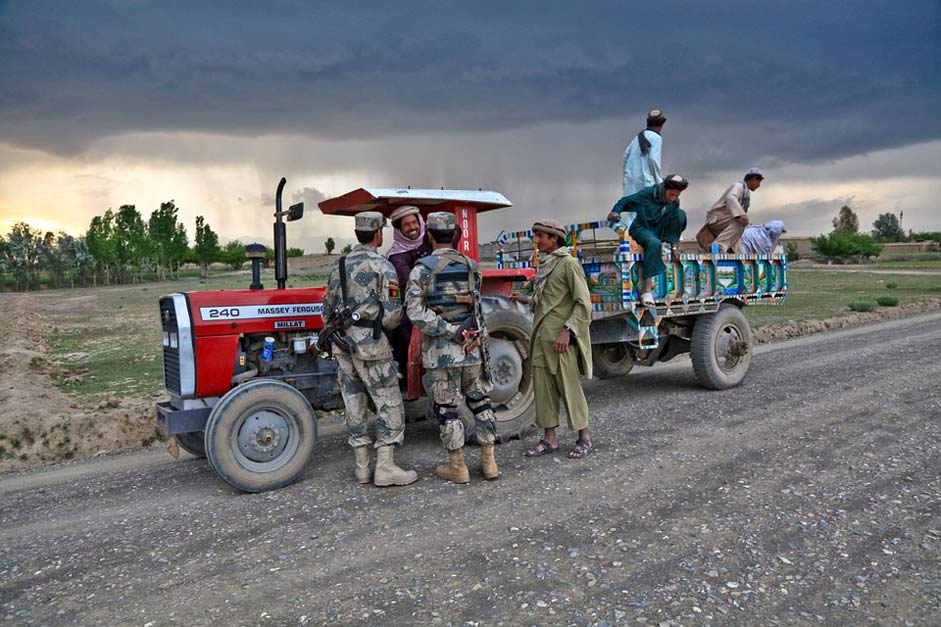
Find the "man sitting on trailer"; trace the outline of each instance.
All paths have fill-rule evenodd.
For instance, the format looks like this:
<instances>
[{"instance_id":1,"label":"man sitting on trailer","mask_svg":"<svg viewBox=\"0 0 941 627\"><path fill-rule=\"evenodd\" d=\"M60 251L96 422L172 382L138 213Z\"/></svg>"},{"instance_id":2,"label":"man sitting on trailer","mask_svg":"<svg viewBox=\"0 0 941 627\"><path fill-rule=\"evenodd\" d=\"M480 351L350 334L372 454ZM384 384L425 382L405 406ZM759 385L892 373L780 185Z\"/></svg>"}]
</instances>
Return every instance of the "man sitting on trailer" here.
<instances>
[{"instance_id":1,"label":"man sitting on trailer","mask_svg":"<svg viewBox=\"0 0 941 627\"><path fill-rule=\"evenodd\" d=\"M628 211L636 212L636 216L629 229L629 235L644 249L643 269L644 285L640 304L651 308L655 303L652 293L652 286L655 277L666 270L662 257L662 242L668 242L675 256L677 252L675 247L687 225L687 214L680 208L679 197L688 186L688 180L677 174L672 174L665 178L663 182L622 198L616 203L607 217L607 221L621 221L621 212Z\"/></svg>"}]
</instances>

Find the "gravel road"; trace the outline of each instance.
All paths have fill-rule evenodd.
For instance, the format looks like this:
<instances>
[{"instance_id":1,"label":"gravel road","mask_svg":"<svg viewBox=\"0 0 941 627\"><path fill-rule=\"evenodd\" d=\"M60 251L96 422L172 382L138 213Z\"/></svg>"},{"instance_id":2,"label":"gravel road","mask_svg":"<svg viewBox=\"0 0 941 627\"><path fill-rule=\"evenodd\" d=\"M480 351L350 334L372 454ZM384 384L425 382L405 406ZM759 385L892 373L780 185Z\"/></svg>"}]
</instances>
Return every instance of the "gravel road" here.
<instances>
[{"instance_id":1,"label":"gravel road","mask_svg":"<svg viewBox=\"0 0 941 627\"><path fill-rule=\"evenodd\" d=\"M597 451L585 460L571 461L558 454L527 461L521 453L536 437L497 447L503 480L455 487L433 478L430 468L443 457L433 424L412 425L398 460L420 472L421 480L412 487L383 489L353 484L351 455L336 429L322 439L315 459L301 482L271 494L238 495L214 477L203 459L172 460L154 449L0 477L0 622L21 625L193 625L415 624L460 625L937 625L941 624L941 314L934 314L759 346L743 388L713 393L698 387L687 360L634 371L626 379L586 382ZM477 451L467 455L476 470ZM565 449L575 440L565 432Z\"/></svg>"}]
</instances>

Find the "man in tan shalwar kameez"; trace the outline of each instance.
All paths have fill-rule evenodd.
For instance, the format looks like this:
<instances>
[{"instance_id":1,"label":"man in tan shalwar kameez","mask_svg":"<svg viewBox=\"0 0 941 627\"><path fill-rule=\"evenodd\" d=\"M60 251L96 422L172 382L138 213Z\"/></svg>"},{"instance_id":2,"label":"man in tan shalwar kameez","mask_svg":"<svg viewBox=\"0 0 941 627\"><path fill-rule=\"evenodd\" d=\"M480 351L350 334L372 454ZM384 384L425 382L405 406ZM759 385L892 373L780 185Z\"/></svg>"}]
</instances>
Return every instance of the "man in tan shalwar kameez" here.
<instances>
[{"instance_id":1,"label":"man in tan shalwar kameez","mask_svg":"<svg viewBox=\"0 0 941 627\"><path fill-rule=\"evenodd\" d=\"M591 377L592 369L590 337L591 307L590 295L582 267L565 245L566 230L557 220L541 220L533 225L534 242L541 253L531 303L534 313L534 324L531 339L531 360L538 425L544 429L544 439L525 454L530 458L554 452L560 447L556 431L560 423L559 410L564 404L570 429L579 434L569 458L583 458L593 450L588 427L588 406L579 380L580 376Z\"/></svg>"}]
</instances>

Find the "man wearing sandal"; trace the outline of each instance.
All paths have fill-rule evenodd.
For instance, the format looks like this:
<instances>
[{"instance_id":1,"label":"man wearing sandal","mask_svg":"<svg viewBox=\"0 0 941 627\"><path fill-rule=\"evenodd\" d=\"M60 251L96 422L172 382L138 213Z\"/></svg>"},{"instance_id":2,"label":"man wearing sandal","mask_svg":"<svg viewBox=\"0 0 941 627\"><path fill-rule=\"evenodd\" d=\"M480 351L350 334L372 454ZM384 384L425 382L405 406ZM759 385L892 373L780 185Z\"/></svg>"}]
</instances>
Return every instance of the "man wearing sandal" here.
<instances>
[{"instance_id":1,"label":"man wearing sandal","mask_svg":"<svg viewBox=\"0 0 941 627\"><path fill-rule=\"evenodd\" d=\"M582 268L566 246L566 230L557 220L546 219L536 222L532 227L534 242L541 254L531 300L516 294L515 300L530 302L534 312L534 320L530 351L538 425L544 429L544 439L526 453L526 457L538 457L558 451L559 442L556 432L560 422L559 415L561 404L565 407L569 428L578 433L577 442L568 457L575 459L583 458L593 450L588 426L588 406L579 380L580 376L591 377L592 369L589 329L591 318L590 294Z\"/></svg>"}]
</instances>

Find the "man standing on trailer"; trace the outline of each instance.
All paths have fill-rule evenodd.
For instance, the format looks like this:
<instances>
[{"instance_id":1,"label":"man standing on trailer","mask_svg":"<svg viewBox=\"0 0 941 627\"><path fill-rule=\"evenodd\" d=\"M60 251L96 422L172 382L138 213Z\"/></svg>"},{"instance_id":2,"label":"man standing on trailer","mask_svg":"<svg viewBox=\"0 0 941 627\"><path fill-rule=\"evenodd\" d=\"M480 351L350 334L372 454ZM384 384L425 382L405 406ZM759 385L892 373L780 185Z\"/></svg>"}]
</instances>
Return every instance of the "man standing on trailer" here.
<instances>
[{"instance_id":1,"label":"man standing on trailer","mask_svg":"<svg viewBox=\"0 0 941 627\"><path fill-rule=\"evenodd\" d=\"M574 459L586 457L593 450L588 425L588 405L578 377L592 375L591 347L589 332L592 311L589 291L582 268L566 246L566 229L556 220L547 219L536 222L532 227L534 242L541 254L531 299L514 295L514 300L529 301L533 307L534 319L530 350L538 425L544 429L544 440L526 452L526 457L539 457L556 451L559 446L557 434L560 407L564 404L569 429L578 433L576 444L568 456Z\"/></svg>"},{"instance_id":2,"label":"man standing on trailer","mask_svg":"<svg viewBox=\"0 0 941 627\"><path fill-rule=\"evenodd\" d=\"M465 441L464 426L458 412L463 401L474 415L476 440L480 448L480 470L486 480L496 480L500 475L494 456L495 418L489 396L491 385L485 376L490 368L480 342L486 340L486 331L475 310L475 300L479 300L481 277L476 262L451 247L456 229L455 214L436 211L428 215L427 225L434 250L432 254L419 260L410 274L406 295L407 313L413 324L423 333L422 358L427 374L427 386L434 402L434 411L438 420L441 440L448 452L449 462L437 466L434 471L437 477L457 483L469 483L470 475L462 453ZM466 325L476 321L476 337L472 328Z\"/></svg>"},{"instance_id":3,"label":"man standing on trailer","mask_svg":"<svg viewBox=\"0 0 941 627\"><path fill-rule=\"evenodd\" d=\"M338 365L338 382L344 402L350 444L354 451L356 481L361 484L373 482L378 486L407 485L417 481L417 472L398 467L394 461L394 449L404 442L404 407L398 384L398 375L391 348L383 330L396 328L402 315L399 281L394 268L388 260L377 252L383 241L384 216L377 212L360 212L355 217L355 234L359 243L337 261L332 270L324 297L323 315L325 325L341 309L348 307L359 316L344 333L353 350L347 354L335 346L334 352ZM376 439L374 444L369 435L366 421L370 399L376 409ZM370 472L369 448L372 444L378 452L374 476Z\"/></svg>"},{"instance_id":4,"label":"man standing on trailer","mask_svg":"<svg viewBox=\"0 0 941 627\"><path fill-rule=\"evenodd\" d=\"M627 196L662 181L662 141L661 132L667 118L661 109L651 109L647 116L647 127L639 133L629 144L624 153L623 186L622 196Z\"/></svg>"}]
</instances>

